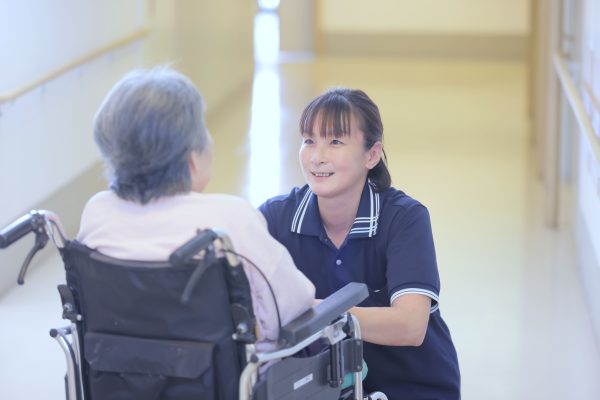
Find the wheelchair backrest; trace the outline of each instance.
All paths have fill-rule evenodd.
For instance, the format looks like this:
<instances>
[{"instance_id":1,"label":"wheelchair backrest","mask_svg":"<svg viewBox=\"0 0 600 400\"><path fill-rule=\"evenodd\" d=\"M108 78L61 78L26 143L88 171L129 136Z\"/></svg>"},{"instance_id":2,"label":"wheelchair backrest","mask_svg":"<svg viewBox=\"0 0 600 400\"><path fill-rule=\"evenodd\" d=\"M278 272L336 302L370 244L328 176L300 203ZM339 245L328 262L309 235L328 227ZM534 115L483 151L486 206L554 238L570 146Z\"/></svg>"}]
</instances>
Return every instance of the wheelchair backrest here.
<instances>
[{"instance_id":1,"label":"wheelchair backrest","mask_svg":"<svg viewBox=\"0 0 600 400\"><path fill-rule=\"evenodd\" d=\"M145 262L120 260L105 256L77 242L68 242L61 252L65 264L67 284L73 295L82 321L77 322L80 340L84 386L88 399L215 399L232 400L237 398L238 384L242 357L237 344L232 338L234 331L228 290L226 266L220 261L205 270L188 302L182 302L182 294L194 270L201 266L202 260L175 267L166 262Z\"/></svg>"}]
</instances>

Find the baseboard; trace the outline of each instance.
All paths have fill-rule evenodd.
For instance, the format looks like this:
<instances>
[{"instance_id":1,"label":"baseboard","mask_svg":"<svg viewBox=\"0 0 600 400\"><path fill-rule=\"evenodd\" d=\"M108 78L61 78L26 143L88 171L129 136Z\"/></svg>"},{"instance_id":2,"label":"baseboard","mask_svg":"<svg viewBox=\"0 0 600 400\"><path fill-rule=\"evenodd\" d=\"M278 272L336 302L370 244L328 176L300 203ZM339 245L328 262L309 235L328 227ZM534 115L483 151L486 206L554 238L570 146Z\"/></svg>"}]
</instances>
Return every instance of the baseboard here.
<instances>
[{"instance_id":1,"label":"baseboard","mask_svg":"<svg viewBox=\"0 0 600 400\"><path fill-rule=\"evenodd\" d=\"M526 59L529 43L529 37L525 35L458 35L397 33L398 34L364 34L344 33L342 34L325 34L323 38L323 52L328 55L343 56L379 56L422 57L478 58L491 59Z\"/></svg>"},{"instance_id":2,"label":"baseboard","mask_svg":"<svg viewBox=\"0 0 600 400\"><path fill-rule=\"evenodd\" d=\"M596 340L598 350L600 350L600 261L596 256L587 226L587 223L582 214L578 213L575 229L575 234L577 246L577 261L583 286L585 291L585 296Z\"/></svg>"},{"instance_id":3,"label":"baseboard","mask_svg":"<svg viewBox=\"0 0 600 400\"><path fill-rule=\"evenodd\" d=\"M47 198L27 209L23 209L21 215L28 213L32 209L44 209L52 211L57 214L62 222L68 238L72 238L76 235L79 228L79 221L84 206L88 199L95 193L106 188L107 184L103 176L103 165L99 162L86 170L76 178L57 190ZM22 239L7 249L1 250L0 257L1 261L0 276L0 297L9 289L15 286L20 267L33 243L33 236ZM43 264L50 257L57 254L50 242L46 248L38 253L30 265L28 273L35 273L36 266Z\"/></svg>"}]
</instances>

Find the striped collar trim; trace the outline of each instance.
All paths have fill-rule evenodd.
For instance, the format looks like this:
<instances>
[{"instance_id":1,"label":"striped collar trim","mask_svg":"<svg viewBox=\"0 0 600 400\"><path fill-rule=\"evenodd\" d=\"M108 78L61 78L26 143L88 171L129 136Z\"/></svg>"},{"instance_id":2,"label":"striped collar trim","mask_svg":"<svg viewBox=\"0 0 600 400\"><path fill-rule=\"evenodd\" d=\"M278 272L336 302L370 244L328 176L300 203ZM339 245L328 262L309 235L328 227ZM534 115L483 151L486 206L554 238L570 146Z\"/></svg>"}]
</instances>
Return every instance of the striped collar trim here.
<instances>
[{"instance_id":1,"label":"striped collar trim","mask_svg":"<svg viewBox=\"0 0 600 400\"><path fill-rule=\"evenodd\" d=\"M356 218L349 232L349 238L371 237L376 235L380 210L380 194L374 191L371 183L366 183L362 193ZM324 232L319 212L317 198L308 187L295 211L290 229L293 233L319 236Z\"/></svg>"},{"instance_id":2,"label":"striped collar trim","mask_svg":"<svg viewBox=\"0 0 600 400\"><path fill-rule=\"evenodd\" d=\"M294 214L291 227L291 231L297 233L302 233L301 229L303 225L304 219L309 208L309 204L314 197L316 199L311 190L307 189L299 205ZM315 206L318 207L316 203L315 200Z\"/></svg>"}]
</instances>

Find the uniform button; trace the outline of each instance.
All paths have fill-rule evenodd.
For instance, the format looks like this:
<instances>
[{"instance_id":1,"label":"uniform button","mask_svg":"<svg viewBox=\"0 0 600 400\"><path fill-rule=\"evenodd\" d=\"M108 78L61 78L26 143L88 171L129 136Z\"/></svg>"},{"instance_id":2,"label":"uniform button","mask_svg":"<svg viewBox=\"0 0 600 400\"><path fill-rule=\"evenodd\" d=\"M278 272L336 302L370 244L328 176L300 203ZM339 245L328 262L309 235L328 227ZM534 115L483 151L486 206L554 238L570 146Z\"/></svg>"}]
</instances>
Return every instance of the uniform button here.
<instances>
[{"instance_id":1,"label":"uniform button","mask_svg":"<svg viewBox=\"0 0 600 400\"><path fill-rule=\"evenodd\" d=\"M335 265L339 265L338 266L342 264L342 260L341 259L337 259L335 263L337 264Z\"/></svg>"}]
</instances>

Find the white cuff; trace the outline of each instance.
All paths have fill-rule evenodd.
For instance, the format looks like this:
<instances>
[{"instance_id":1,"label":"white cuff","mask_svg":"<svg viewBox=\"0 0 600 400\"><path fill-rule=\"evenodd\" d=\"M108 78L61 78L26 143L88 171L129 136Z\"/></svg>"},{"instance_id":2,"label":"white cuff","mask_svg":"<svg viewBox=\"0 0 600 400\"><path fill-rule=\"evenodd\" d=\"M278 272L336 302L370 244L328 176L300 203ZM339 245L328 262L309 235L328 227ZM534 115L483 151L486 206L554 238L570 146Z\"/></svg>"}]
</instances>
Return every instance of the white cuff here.
<instances>
[{"instance_id":1,"label":"white cuff","mask_svg":"<svg viewBox=\"0 0 600 400\"><path fill-rule=\"evenodd\" d=\"M431 305L430 314L436 311L439 307L439 296L435 293L429 290L418 288L405 288L407 289L402 289L393 293L390 299L390 305L399 297L408 294L418 294L426 296L433 300Z\"/></svg>"}]
</instances>

